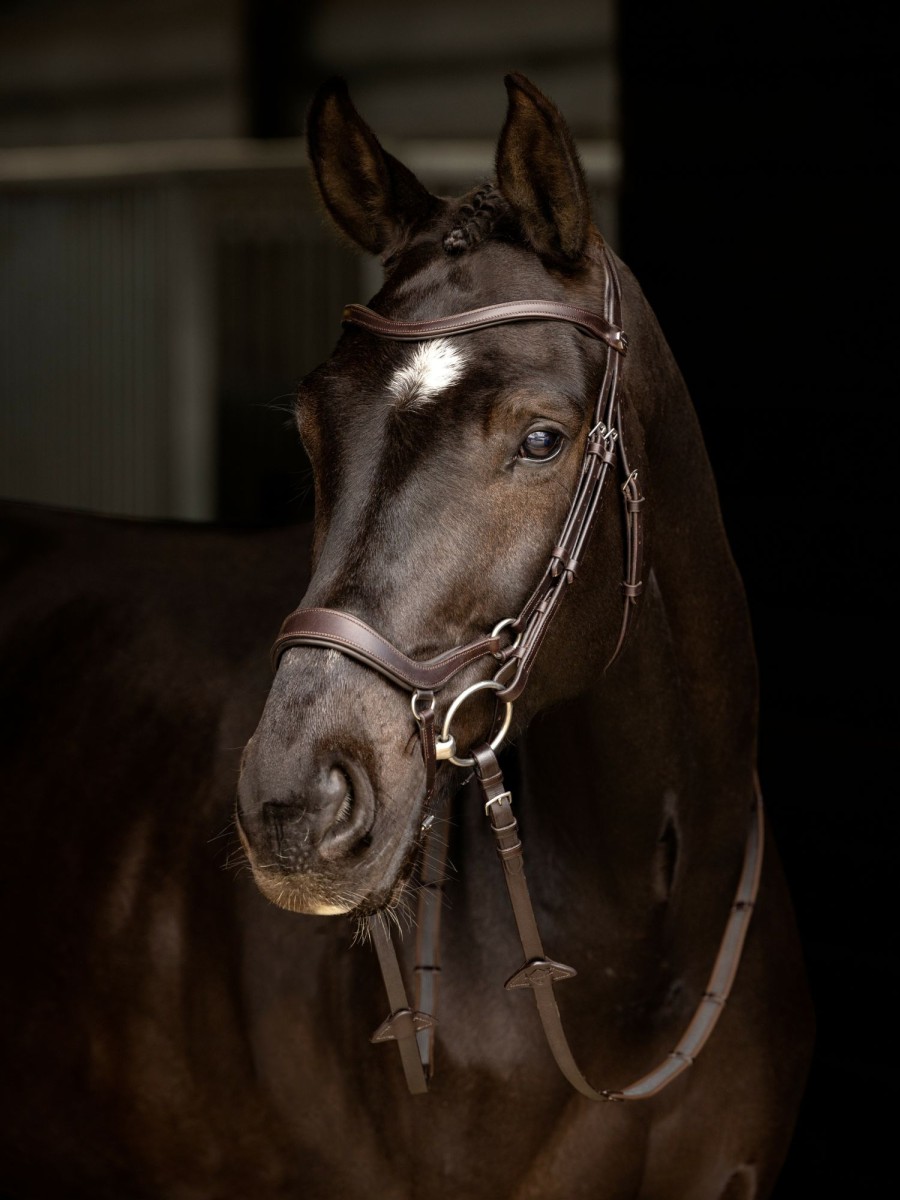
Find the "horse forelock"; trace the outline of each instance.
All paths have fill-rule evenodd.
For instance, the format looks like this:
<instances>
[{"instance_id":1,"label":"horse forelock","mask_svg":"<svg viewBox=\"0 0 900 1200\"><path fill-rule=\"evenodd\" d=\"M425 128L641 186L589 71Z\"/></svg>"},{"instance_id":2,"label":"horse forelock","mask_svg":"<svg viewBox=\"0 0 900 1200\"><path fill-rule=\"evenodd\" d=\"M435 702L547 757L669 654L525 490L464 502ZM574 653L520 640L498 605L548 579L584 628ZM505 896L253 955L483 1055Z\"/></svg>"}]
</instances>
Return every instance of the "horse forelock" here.
<instances>
[{"instance_id":1,"label":"horse forelock","mask_svg":"<svg viewBox=\"0 0 900 1200\"><path fill-rule=\"evenodd\" d=\"M494 183L489 182L480 186L461 200L452 215L453 221L451 229L443 236L442 245L445 252L450 255L458 255L503 231L509 234L511 210L507 201Z\"/></svg>"}]
</instances>

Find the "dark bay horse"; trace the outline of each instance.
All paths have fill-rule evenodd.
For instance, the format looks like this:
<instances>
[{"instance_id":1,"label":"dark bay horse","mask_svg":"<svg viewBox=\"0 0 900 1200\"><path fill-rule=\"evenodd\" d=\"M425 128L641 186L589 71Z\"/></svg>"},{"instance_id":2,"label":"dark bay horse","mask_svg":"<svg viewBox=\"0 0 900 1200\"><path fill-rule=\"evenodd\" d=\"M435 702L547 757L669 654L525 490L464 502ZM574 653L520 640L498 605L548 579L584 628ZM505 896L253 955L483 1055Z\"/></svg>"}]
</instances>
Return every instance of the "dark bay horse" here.
<instances>
[{"instance_id":1,"label":"dark bay horse","mask_svg":"<svg viewBox=\"0 0 900 1200\"><path fill-rule=\"evenodd\" d=\"M7 958L1 1190L11 1197L504 1197L732 1200L770 1195L789 1144L809 1061L813 1021L790 901L768 833L747 935L727 1004L697 1059L649 1099L603 1103L578 1094L553 1062L527 991L502 988L523 959L480 794L469 770L423 752L408 692L373 666L397 649L410 669L488 638L491 652L468 657L433 700L439 722L452 699L514 658L529 622L493 632L524 610L550 559L566 597L541 635L499 755L526 851L531 900L547 953L579 968L557 993L566 1032L586 1078L616 1094L666 1060L703 1002L746 861L756 794L756 668L745 598L721 523L714 481L685 385L637 282L594 229L579 157L561 114L526 78L511 75L495 180L456 200L433 196L376 141L338 80L323 86L309 111L309 150L323 204L344 235L385 262L385 284L370 306L389 334L352 312L332 358L303 382L296 415L317 479L315 529L248 534L99 520L7 506L4 692L15 700L4 726ZM434 813L449 833L434 1074L427 1096L410 1096L395 1048L366 1042L389 1012L375 955L352 934L415 912L423 832ZM614 437L594 419L613 364L628 460L625 514L645 505L641 581L621 565L635 561L613 478L584 547L560 550L558 541L588 458L612 464ZM302 612L345 614L335 636L284 642L272 683L266 649L287 604L302 597ZM427 323L515 301L531 306L531 319L400 341L397 322ZM459 756L494 735L492 704L477 691L452 726ZM227 826L237 784L236 824L253 875L224 873L213 836ZM411 980L416 956L411 937L399 942L400 970ZM348 636L349 620L369 634L366 653ZM617 350L614 315L629 339Z\"/></svg>"}]
</instances>

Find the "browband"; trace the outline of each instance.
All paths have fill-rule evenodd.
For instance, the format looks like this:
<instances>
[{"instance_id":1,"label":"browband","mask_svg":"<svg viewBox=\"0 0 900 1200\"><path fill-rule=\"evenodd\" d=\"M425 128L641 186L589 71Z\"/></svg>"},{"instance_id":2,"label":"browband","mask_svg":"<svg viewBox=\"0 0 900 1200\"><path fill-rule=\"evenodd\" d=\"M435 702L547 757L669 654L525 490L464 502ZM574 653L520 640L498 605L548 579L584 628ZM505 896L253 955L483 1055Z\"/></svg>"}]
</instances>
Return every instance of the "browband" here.
<instances>
[{"instance_id":1,"label":"browband","mask_svg":"<svg viewBox=\"0 0 900 1200\"><path fill-rule=\"evenodd\" d=\"M627 348L627 336L598 312L556 301L527 301L498 303L431 320L404 321L387 318L362 305L350 304L343 309L342 325L355 325L377 336L400 340L421 340L442 336L450 336L478 329L527 320L553 320L572 324L623 354Z\"/></svg>"}]
</instances>

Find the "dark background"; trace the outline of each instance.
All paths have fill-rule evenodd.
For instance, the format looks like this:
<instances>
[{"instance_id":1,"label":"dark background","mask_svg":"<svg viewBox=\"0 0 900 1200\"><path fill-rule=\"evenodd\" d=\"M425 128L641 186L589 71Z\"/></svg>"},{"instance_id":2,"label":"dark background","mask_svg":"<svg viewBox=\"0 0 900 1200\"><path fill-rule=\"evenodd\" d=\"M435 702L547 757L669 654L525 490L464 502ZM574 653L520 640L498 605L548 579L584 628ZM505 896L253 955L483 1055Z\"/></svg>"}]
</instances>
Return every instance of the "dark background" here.
<instances>
[{"instance_id":1,"label":"dark background","mask_svg":"<svg viewBox=\"0 0 900 1200\"><path fill-rule=\"evenodd\" d=\"M496 136L503 114L502 73L520 68L559 103L579 139L616 148L622 170L598 167L594 181L599 216L612 243L636 272L683 369L705 432L732 546L747 587L758 647L762 692L760 767L763 788L794 896L818 1013L818 1049L797 1134L778 1192L779 1200L832 1188L838 1195L874 1192L888 1166L897 962L893 933L896 786L887 772L895 722L891 589L894 385L891 239L899 212L894 191L897 48L886 4L599 3L593 37L529 35L529 5L406 6L417 18L405 25L393 3L389 33L363 54L364 34L348 18L344 43L322 40L322 3L125 3L136 20L115 38L100 33L107 5L79 0L66 8L50 1L0 5L0 136L9 148L156 139L241 139L282 155L241 175L240 204L234 200L236 176L176 174L198 229L213 212L226 231L213 256L213 287L234 292L237 305L217 328L219 387L210 454L213 484L194 514L249 525L295 520L309 513L302 465L278 404L333 340L336 307L356 297L358 264L303 240L284 213L309 201L298 138L311 90L334 69L345 75L364 113L386 140ZM334 293L303 345L274 338L279 319L299 330L303 281L328 276ZM69 90L15 74L22 53L40 64L91 60ZM0 404L14 405L24 438L36 416L20 380L7 379ZM163 27L176 32L142 63L121 65L142 38L149 45ZM14 168L4 184L6 199L38 192ZM274 258L259 249L258 226L278 228ZM164 489L147 501L149 515L166 515L174 502ZM183 381L182 362L204 370L191 347L167 369ZM68 181L34 202L50 215ZM559 14L588 21L587 6L570 2ZM144 180L172 179L171 167L150 166ZM98 494L97 511L125 510ZM23 301L0 296L10 313ZM444 32L427 37L429 19Z\"/></svg>"},{"instance_id":2,"label":"dark background","mask_svg":"<svg viewBox=\"0 0 900 1200\"><path fill-rule=\"evenodd\" d=\"M889 1156L897 960L893 920L897 788L891 768L897 718L894 637L893 407L896 403L892 241L898 213L895 185L897 44L887 25L888 6L659 4L621 6L625 183L622 205L622 250L641 280L688 380L718 477L725 522L749 594L761 672L760 777L795 899L818 1013L819 1042L804 1111L778 1196L873 1194L881 1188Z\"/></svg>"}]
</instances>

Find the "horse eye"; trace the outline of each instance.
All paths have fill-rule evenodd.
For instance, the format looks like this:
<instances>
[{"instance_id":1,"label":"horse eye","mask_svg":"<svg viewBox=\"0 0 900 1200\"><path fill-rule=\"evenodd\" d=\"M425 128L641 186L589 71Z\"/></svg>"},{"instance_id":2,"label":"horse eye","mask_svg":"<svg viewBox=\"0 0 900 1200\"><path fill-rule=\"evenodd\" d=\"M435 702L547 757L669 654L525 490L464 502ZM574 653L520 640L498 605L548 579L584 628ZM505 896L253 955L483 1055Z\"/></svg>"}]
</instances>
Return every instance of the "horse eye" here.
<instances>
[{"instance_id":1,"label":"horse eye","mask_svg":"<svg viewBox=\"0 0 900 1200\"><path fill-rule=\"evenodd\" d=\"M535 461L545 461L554 457L558 452L562 443L562 436L559 432L549 429L537 429L530 431L519 448L519 457Z\"/></svg>"}]
</instances>

